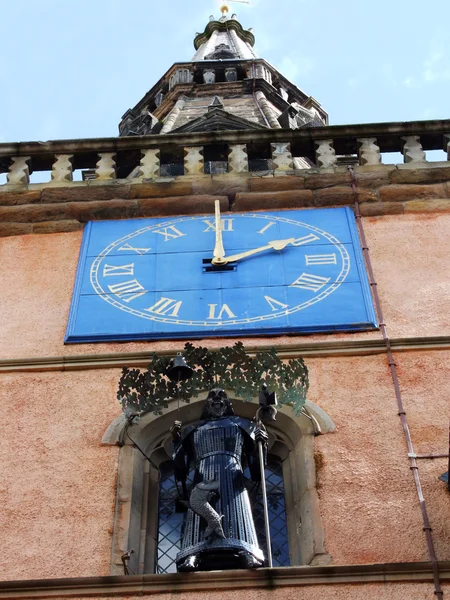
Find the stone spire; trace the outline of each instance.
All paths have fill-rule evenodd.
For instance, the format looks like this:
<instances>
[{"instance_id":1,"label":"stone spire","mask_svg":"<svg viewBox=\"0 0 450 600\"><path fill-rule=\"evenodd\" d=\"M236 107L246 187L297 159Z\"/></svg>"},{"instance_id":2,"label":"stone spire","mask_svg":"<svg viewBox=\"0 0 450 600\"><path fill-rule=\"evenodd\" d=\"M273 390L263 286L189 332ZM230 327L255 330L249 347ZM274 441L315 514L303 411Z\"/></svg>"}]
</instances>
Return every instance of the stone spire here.
<instances>
[{"instance_id":1,"label":"stone spire","mask_svg":"<svg viewBox=\"0 0 450 600\"><path fill-rule=\"evenodd\" d=\"M325 125L327 121L327 114L316 100L305 93L254 52L255 37L250 29L245 30L235 15L227 16L228 6L223 4L221 17L217 19L212 15L203 32L195 35L194 44L196 53L190 62L176 62L140 101L136 106L125 113L119 126L120 136L179 133L194 133L203 131L297 128Z\"/></svg>"},{"instance_id":2,"label":"stone spire","mask_svg":"<svg viewBox=\"0 0 450 600\"><path fill-rule=\"evenodd\" d=\"M209 22L204 32L197 35L194 41L196 52L191 61L234 59L253 59L257 57L253 49L255 39L251 30L244 30L234 13L230 18L225 14L217 21L214 16L210 16Z\"/></svg>"}]
</instances>

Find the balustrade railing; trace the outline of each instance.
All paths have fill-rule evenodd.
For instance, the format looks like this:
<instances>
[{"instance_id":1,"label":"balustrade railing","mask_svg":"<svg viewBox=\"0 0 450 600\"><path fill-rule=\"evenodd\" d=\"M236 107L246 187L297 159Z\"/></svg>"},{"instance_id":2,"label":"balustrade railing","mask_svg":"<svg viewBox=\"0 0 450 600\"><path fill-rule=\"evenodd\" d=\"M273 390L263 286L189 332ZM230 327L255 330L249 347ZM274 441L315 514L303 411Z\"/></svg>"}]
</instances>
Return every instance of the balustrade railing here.
<instances>
[{"instance_id":1,"label":"balustrade railing","mask_svg":"<svg viewBox=\"0 0 450 600\"><path fill-rule=\"evenodd\" d=\"M118 179L151 180L182 175L197 176L223 173L242 174L252 171L271 171L275 174L290 173L309 164L312 168L331 169L340 165L343 156L348 161L364 166L376 167L383 165L382 158L385 153L400 152L406 164L421 165L427 163L426 152L432 150L444 150L447 155L446 160L450 161L450 120L324 127L294 130L240 131L211 132L200 134L179 134L57 141L8 144L0 144L0 173L6 173L6 186L23 186L30 183L30 173L51 170L51 185L66 185L73 181L73 171L79 169L87 172L85 179L112 182ZM221 147L221 160L207 158L215 148Z\"/></svg>"}]
</instances>

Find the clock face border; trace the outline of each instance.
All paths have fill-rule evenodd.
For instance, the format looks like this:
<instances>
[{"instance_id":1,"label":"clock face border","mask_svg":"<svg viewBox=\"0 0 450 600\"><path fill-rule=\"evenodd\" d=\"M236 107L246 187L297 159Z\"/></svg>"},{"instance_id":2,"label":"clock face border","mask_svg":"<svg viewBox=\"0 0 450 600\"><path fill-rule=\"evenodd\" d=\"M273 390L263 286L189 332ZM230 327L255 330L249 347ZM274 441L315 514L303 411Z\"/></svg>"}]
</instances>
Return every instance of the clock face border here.
<instances>
[{"instance_id":1,"label":"clock face border","mask_svg":"<svg viewBox=\"0 0 450 600\"><path fill-rule=\"evenodd\" d=\"M231 220L242 219L257 219L286 224L294 227L300 227L327 240L340 255L341 267L339 274L317 294L292 306L275 301L280 307L279 311L270 304L272 312L244 318L233 315L222 320L190 319L168 314L149 313L128 304L111 291L106 290L99 279L99 270L105 260L115 250L144 234L157 230L179 226L183 223L213 220L211 215L182 216L165 219L133 219L122 221L109 221L103 223L134 223L137 228L108 243L96 256L89 270L89 281L99 300L106 302L120 311L143 320L164 325L173 325L173 330L145 331L144 325L141 332L79 333L77 326L80 298L82 293L83 281L86 277L88 253L93 228L97 222L88 222L83 238L66 335L65 343L78 343L175 339L198 339L204 337L253 337L289 334L331 333L338 331L363 331L377 328L376 317L353 212L348 208L330 208L278 211L227 213L221 217ZM358 302L364 305L367 318L359 321L321 325L288 326L285 318L318 303L334 293L346 281L351 268L349 252L345 246L351 246L354 261L353 270L357 272L362 299ZM350 242L342 243L336 236L322 228L304 221L301 217L318 211L343 215L345 213ZM283 323L272 324L278 319L284 319ZM262 260L270 260L270 251ZM284 284L284 288L296 286ZM255 322L262 327L254 327ZM179 249L176 254L183 255ZM207 254L212 255L212 250Z\"/></svg>"}]
</instances>

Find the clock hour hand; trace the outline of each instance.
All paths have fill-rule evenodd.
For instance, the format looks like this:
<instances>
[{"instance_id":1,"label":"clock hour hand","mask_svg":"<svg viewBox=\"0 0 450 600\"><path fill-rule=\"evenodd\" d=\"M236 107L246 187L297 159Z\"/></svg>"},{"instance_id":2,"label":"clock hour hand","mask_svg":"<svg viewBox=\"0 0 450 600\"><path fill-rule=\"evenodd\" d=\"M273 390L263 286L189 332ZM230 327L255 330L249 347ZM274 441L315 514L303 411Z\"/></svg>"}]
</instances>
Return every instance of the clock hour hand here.
<instances>
[{"instance_id":1,"label":"clock hour hand","mask_svg":"<svg viewBox=\"0 0 450 600\"><path fill-rule=\"evenodd\" d=\"M277 240L269 241L266 245L250 250L223 258L220 262L215 262L215 259L212 260L212 264L226 264L230 262L234 262L239 260L265 251L271 249L279 251L284 249L287 245L295 243L296 239L294 238L289 238L282 240Z\"/></svg>"},{"instance_id":2,"label":"clock hour hand","mask_svg":"<svg viewBox=\"0 0 450 600\"><path fill-rule=\"evenodd\" d=\"M225 264L224 261L225 251L223 246L222 235L221 219L220 208L220 201L216 199L215 204L215 245L213 253L213 264Z\"/></svg>"}]
</instances>

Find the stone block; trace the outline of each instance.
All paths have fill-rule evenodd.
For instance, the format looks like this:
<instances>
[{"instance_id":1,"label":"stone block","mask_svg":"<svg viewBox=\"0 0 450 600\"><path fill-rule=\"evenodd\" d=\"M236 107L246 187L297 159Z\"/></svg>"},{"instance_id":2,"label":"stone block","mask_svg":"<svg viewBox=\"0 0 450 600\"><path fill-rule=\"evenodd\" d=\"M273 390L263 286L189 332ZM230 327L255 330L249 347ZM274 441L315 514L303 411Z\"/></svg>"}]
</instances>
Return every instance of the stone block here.
<instances>
[{"instance_id":1,"label":"stone block","mask_svg":"<svg viewBox=\"0 0 450 600\"><path fill-rule=\"evenodd\" d=\"M234 207L235 211L248 210L270 210L288 208L297 208L313 206L314 202L313 192L310 190L293 190L289 191L269 192L260 192L240 193L236 194L236 199Z\"/></svg>"},{"instance_id":2,"label":"stone block","mask_svg":"<svg viewBox=\"0 0 450 600\"><path fill-rule=\"evenodd\" d=\"M214 204L215 200L220 200L221 212L228 212L229 205L228 196L194 195L189 196L139 199L139 216L144 217L199 214L214 214Z\"/></svg>"},{"instance_id":3,"label":"stone block","mask_svg":"<svg viewBox=\"0 0 450 600\"><path fill-rule=\"evenodd\" d=\"M443 198L445 199L438 199L416 200L409 201L404 203L404 208L406 213L411 212L450 212L450 199Z\"/></svg>"},{"instance_id":4,"label":"stone block","mask_svg":"<svg viewBox=\"0 0 450 600\"><path fill-rule=\"evenodd\" d=\"M354 204L355 200L354 194L351 187L336 187L332 188L314 190L315 204L317 206L351 205ZM357 197L360 202L376 202L378 199L376 192L369 189L357 189Z\"/></svg>"},{"instance_id":5,"label":"stone block","mask_svg":"<svg viewBox=\"0 0 450 600\"><path fill-rule=\"evenodd\" d=\"M79 186L75 184L74 187L70 186L53 188L46 188L42 190L41 197L43 203L79 202L84 201L86 202L111 200L120 198L127 199L130 197L130 185L97 185L93 186L87 185L81 185Z\"/></svg>"},{"instance_id":6,"label":"stone block","mask_svg":"<svg viewBox=\"0 0 450 600\"><path fill-rule=\"evenodd\" d=\"M411 168L409 163L405 169L402 164L390 173L390 181L394 184L419 184L436 183L450 181L450 165L445 162L438 164L429 163L422 167L421 165L414 165L416 168Z\"/></svg>"},{"instance_id":7,"label":"stone block","mask_svg":"<svg viewBox=\"0 0 450 600\"><path fill-rule=\"evenodd\" d=\"M250 192L262 192L281 191L303 189L305 186L304 177L300 176L290 176L286 175L281 177L259 178L252 178L250 181Z\"/></svg>"},{"instance_id":8,"label":"stone block","mask_svg":"<svg viewBox=\"0 0 450 600\"><path fill-rule=\"evenodd\" d=\"M83 229L83 224L76 220L62 220L60 221L50 221L46 222L36 223L32 225L32 232L37 234L44 233L57 233L77 231Z\"/></svg>"},{"instance_id":9,"label":"stone block","mask_svg":"<svg viewBox=\"0 0 450 600\"><path fill-rule=\"evenodd\" d=\"M136 200L122 200L117 199L106 202L102 201L84 202L74 202L66 205L65 217L69 220L76 220L82 223L92 220L103 220L133 218L138 216L138 205Z\"/></svg>"},{"instance_id":10,"label":"stone block","mask_svg":"<svg viewBox=\"0 0 450 600\"><path fill-rule=\"evenodd\" d=\"M248 175L242 174L240 175L226 174L209 177L199 178L192 181L192 193L194 194L235 197L233 196L239 192L245 192L249 190L249 179Z\"/></svg>"},{"instance_id":11,"label":"stone block","mask_svg":"<svg viewBox=\"0 0 450 600\"><path fill-rule=\"evenodd\" d=\"M424 185L393 185L381 187L379 191L380 200L384 202L402 202L412 200L416 200L428 198L441 198L446 197L446 190L444 184Z\"/></svg>"},{"instance_id":12,"label":"stone block","mask_svg":"<svg viewBox=\"0 0 450 600\"><path fill-rule=\"evenodd\" d=\"M404 207L402 203L398 202L378 202L376 203L366 203L360 204L360 214L365 217L374 216L393 215L404 214Z\"/></svg>"},{"instance_id":13,"label":"stone block","mask_svg":"<svg viewBox=\"0 0 450 600\"><path fill-rule=\"evenodd\" d=\"M35 191L27 191L19 192L9 191L11 192L4 191L0 191L0 205L5 206L11 206L28 204L41 203L41 190Z\"/></svg>"},{"instance_id":14,"label":"stone block","mask_svg":"<svg viewBox=\"0 0 450 600\"><path fill-rule=\"evenodd\" d=\"M33 227L31 223L16 223L12 222L6 223L0 223L0 237L7 237L12 236L23 235L32 233L32 227Z\"/></svg>"},{"instance_id":15,"label":"stone block","mask_svg":"<svg viewBox=\"0 0 450 600\"><path fill-rule=\"evenodd\" d=\"M305 173L304 183L304 187L310 189L315 189L339 186L343 184L350 184L351 180L351 174L347 171L342 173L333 172L327 173L314 172L312 173Z\"/></svg>"},{"instance_id":16,"label":"stone block","mask_svg":"<svg viewBox=\"0 0 450 600\"><path fill-rule=\"evenodd\" d=\"M131 185L130 190L130 198L157 198L173 196L191 195L193 191L192 188L192 180L184 180L184 178L179 178L181 179L165 182L156 182L136 183Z\"/></svg>"},{"instance_id":17,"label":"stone block","mask_svg":"<svg viewBox=\"0 0 450 600\"><path fill-rule=\"evenodd\" d=\"M0 222L20 222L29 223L64 219L65 211L65 204L36 204L0 207Z\"/></svg>"},{"instance_id":18,"label":"stone block","mask_svg":"<svg viewBox=\"0 0 450 600\"><path fill-rule=\"evenodd\" d=\"M358 167L355 171L355 175L358 188L370 188L374 189L386 185L390 184L390 175L392 171L396 169L394 166L380 166L376 167L372 166Z\"/></svg>"}]
</instances>

